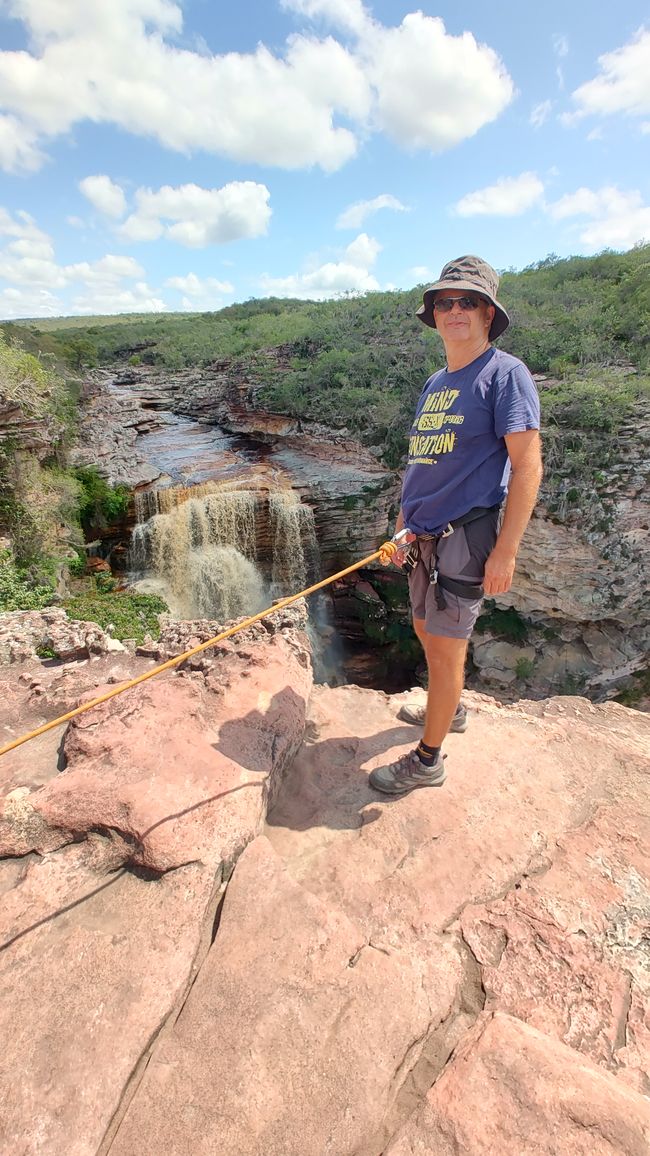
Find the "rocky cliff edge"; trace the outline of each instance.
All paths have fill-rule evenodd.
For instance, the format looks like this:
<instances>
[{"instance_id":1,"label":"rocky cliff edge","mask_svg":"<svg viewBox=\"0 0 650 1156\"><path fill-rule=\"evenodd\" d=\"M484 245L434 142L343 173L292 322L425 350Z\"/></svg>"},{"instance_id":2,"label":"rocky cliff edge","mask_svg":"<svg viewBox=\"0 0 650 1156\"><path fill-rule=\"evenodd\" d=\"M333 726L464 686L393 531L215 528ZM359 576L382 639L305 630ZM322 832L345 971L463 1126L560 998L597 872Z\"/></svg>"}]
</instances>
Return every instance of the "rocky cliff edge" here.
<instances>
[{"instance_id":1,"label":"rocky cliff edge","mask_svg":"<svg viewBox=\"0 0 650 1156\"><path fill-rule=\"evenodd\" d=\"M403 697L347 687L312 686L310 656L299 613L291 609L187 664L78 717L66 730L49 732L0 759L0 966L3 996L0 1002L0 1150L6 1154L61 1156L186 1156L435 1156L646 1155L650 1141L650 719L623 706L566 698L507 706L468 693L469 730L448 738L446 786L389 801L368 789L368 770L409 747L418 732L395 718ZM33 661L2 669L3 742L152 664L153 658L109 655L47 667ZM162 658L216 632L211 624L175 624L158 649Z\"/></svg>"}]
</instances>

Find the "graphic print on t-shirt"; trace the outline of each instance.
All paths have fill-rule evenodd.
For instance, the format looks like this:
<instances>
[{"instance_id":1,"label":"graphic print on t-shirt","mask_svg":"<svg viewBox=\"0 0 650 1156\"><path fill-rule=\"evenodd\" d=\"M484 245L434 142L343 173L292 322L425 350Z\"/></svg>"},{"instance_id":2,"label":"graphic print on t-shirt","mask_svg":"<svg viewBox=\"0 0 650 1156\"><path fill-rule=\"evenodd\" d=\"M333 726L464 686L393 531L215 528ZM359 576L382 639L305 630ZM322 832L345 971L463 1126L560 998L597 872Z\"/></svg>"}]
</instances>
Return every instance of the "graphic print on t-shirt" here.
<instances>
[{"instance_id":1,"label":"graphic print on t-shirt","mask_svg":"<svg viewBox=\"0 0 650 1156\"><path fill-rule=\"evenodd\" d=\"M436 465L438 456L452 453L456 443L456 433L443 427L464 424L464 415L448 413L459 395L459 390L444 388L429 394L416 420L413 432L409 440L409 449L408 464Z\"/></svg>"}]
</instances>

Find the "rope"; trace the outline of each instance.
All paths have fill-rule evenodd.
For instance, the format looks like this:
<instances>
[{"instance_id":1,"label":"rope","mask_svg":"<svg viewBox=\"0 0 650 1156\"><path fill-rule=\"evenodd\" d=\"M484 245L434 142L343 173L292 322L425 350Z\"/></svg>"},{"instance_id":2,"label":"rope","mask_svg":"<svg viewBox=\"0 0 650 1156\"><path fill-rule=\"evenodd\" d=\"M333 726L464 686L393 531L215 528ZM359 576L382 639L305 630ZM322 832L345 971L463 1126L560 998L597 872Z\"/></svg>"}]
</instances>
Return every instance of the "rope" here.
<instances>
[{"instance_id":1,"label":"rope","mask_svg":"<svg viewBox=\"0 0 650 1156\"><path fill-rule=\"evenodd\" d=\"M163 672L178 665L190 657L212 647L242 630L304 597L361 568L378 559L386 566L397 550L396 544L388 540L377 551L352 565L298 593L278 601L268 608L232 627L203 643L114 688L106 693L23 735L0 748L0 757L30 740L58 726Z\"/></svg>"}]
</instances>

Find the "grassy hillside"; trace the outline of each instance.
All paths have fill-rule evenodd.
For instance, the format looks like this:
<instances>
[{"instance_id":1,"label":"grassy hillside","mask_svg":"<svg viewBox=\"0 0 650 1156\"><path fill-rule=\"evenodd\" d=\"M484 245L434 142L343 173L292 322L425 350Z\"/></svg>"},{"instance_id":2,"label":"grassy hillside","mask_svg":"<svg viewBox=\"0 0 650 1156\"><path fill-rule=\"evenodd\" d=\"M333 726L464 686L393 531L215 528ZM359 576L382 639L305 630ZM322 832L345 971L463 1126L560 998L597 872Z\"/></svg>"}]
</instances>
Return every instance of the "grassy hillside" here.
<instances>
[{"instance_id":1,"label":"grassy hillside","mask_svg":"<svg viewBox=\"0 0 650 1156\"><path fill-rule=\"evenodd\" d=\"M413 316L421 301L422 286L408 291L380 292L323 303L273 298L233 305L215 313L128 315L118 317L54 319L4 327L19 335L30 352L42 351L74 367L123 363L154 365L172 370L223 361L241 362L242 372L257 388L258 402L271 410L316 418L338 428L346 427L377 448L389 466L398 465L405 451L405 432L417 397L428 374L442 363L442 347L436 335ZM548 424L611 434L634 406L648 397L650 365L650 244L622 254L607 252L591 258L547 259L520 272L505 272L501 279L500 296L513 322L498 344L525 361L533 372L549 374L558 384L542 393Z\"/></svg>"}]
</instances>

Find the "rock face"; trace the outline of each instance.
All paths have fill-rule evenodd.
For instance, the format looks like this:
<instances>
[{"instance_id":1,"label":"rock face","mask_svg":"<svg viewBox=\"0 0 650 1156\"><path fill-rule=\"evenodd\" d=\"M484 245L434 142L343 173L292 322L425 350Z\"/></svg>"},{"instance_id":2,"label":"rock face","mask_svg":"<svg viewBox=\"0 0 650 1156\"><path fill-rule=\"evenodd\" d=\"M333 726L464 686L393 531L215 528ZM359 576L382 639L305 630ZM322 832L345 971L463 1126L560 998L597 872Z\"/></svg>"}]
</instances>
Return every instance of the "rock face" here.
<instances>
[{"instance_id":1,"label":"rock face","mask_svg":"<svg viewBox=\"0 0 650 1156\"><path fill-rule=\"evenodd\" d=\"M410 747L419 732L395 719L403 698L351 687L312 687L305 637L296 611L285 611L241 637L78 718L65 734L63 772L58 741L23 746L0 762L4 788L1 862L0 1143L3 1152L128 1156L148 1152L265 1156L374 1156L569 1154L643 1156L650 1143L650 1044L648 946L650 931L650 724L647 717L613 704L595 706L580 698L503 706L469 693L469 729L447 739L448 777L445 787L390 800L368 789L368 771ZM72 694L61 668L44 668L38 697L12 666L2 671L3 701L26 729ZM127 675L127 655L75 664L77 695ZM160 642L157 656L215 629L214 624L190 624Z\"/></svg>"},{"instance_id":2,"label":"rock face","mask_svg":"<svg viewBox=\"0 0 650 1156\"><path fill-rule=\"evenodd\" d=\"M19 662L45 655L65 660L90 658L90 656L124 651L124 646L116 639L107 634L95 622L81 622L70 620L63 609L48 608L41 611L15 611L3 613L0 617L0 662L8 663Z\"/></svg>"},{"instance_id":3,"label":"rock face","mask_svg":"<svg viewBox=\"0 0 650 1156\"><path fill-rule=\"evenodd\" d=\"M255 406L255 394L261 383L241 378L241 370L216 366L173 373L141 370L124 379L98 370L89 384L82 412L82 432L73 457L78 464L97 464L109 480L138 488L154 481L166 486L173 478L153 462L160 447L147 452L147 434L165 429L172 413L226 431L231 437L227 445L212 450L219 478L246 488L272 489L289 484L314 511L321 561L328 572L348 564L351 558L372 553L386 536L393 519L398 495L398 480L370 452L350 437L348 430L334 431L320 424L266 413Z\"/></svg>"},{"instance_id":4,"label":"rock face","mask_svg":"<svg viewBox=\"0 0 650 1156\"><path fill-rule=\"evenodd\" d=\"M514 613L526 636L513 638L490 620L481 638L475 638L471 658L480 682L510 694L585 691L597 699L610 697L638 671L645 671L650 647L650 489L645 465L650 447L650 424L643 413L619 431L616 453L597 475L596 485L578 488L556 463L550 467L536 514L525 537L511 594L496 600L497 610ZM286 367L286 352L281 349L253 356L247 366L233 361L171 374L142 368L113 382L113 376L98 370L86 408L81 454L85 460L99 462L108 476L136 487L156 480L157 473L144 450L150 432L163 429L173 413L220 428L247 450L238 460L234 448L212 452L224 477L262 488L290 484L313 509L323 571L330 573L372 552L392 529L399 499L399 479L343 430L333 431L315 422L266 412L259 403L259 391L270 373L281 374ZM404 644L406 589L402 580L400 597L370 570L361 575L362 583L375 588L381 605L370 607L356 578L334 602L338 630L354 645L360 634L381 650L371 678L392 686L390 667L414 672L417 661ZM353 653L348 657L347 676L364 677ZM593 446L596 464L603 447Z\"/></svg>"}]
</instances>

